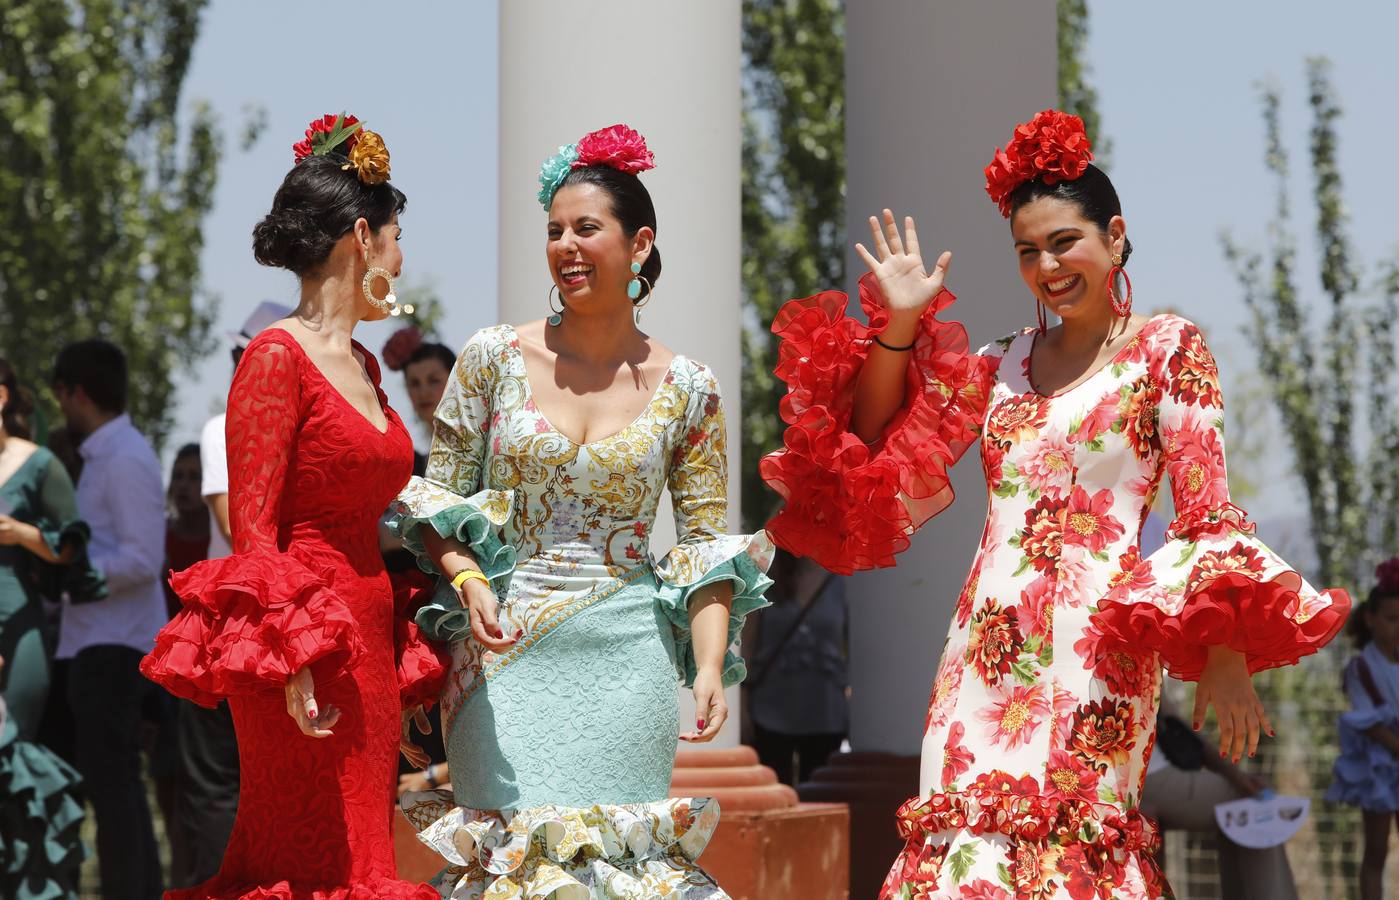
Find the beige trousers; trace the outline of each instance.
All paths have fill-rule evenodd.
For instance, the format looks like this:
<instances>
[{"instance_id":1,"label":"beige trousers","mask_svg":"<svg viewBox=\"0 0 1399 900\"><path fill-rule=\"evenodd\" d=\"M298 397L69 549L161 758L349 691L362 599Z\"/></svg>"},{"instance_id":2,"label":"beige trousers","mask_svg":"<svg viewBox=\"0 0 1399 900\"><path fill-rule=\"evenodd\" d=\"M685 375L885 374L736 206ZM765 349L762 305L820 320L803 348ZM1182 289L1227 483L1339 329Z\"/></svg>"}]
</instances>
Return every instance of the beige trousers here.
<instances>
[{"instance_id":1,"label":"beige trousers","mask_svg":"<svg viewBox=\"0 0 1399 900\"><path fill-rule=\"evenodd\" d=\"M1219 832L1214 815L1214 806L1243 796L1222 776L1209 770L1184 771L1168 765L1147 776L1140 811L1158 821L1162 830L1183 830L1215 833L1217 842L1222 897L1232 900L1297 900L1298 896L1284 847L1280 846L1260 850L1241 847L1226 838Z\"/></svg>"}]
</instances>

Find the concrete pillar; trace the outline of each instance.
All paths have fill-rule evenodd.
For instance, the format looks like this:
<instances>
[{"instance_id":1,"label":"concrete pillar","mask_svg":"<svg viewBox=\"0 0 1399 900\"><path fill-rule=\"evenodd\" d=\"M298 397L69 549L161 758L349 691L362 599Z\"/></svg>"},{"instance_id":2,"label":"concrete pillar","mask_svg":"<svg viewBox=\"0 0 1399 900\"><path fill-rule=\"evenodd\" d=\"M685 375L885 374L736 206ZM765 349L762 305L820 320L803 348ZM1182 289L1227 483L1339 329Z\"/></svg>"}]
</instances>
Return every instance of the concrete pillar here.
<instances>
[{"instance_id":1,"label":"concrete pillar","mask_svg":"<svg viewBox=\"0 0 1399 900\"><path fill-rule=\"evenodd\" d=\"M1007 225L983 190L983 169L996 147L1006 142L1014 125L1056 102L1057 34L1054 4L998 0L847 0L847 219L851 241L868 241L867 217L886 207L917 219L921 246L931 262L943 248L954 251L948 285L960 298L949 315L967 326L973 349L1034 320L1033 301L1019 277ZM852 580L851 680L852 694L851 742L854 749L913 754L919 751L930 688L949 622L985 520L985 485L977 460L967 458L955 470L956 503L922 528L894 569L862 574ZM852 249L847 260L851 297L864 266Z\"/></svg>"},{"instance_id":2,"label":"concrete pillar","mask_svg":"<svg viewBox=\"0 0 1399 900\"><path fill-rule=\"evenodd\" d=\"M596 129L622 121L642 132L656 156L657 168L641 176L656 204L658 219L657 247L663 252L664 272L643 315L643 327L672 349L711 366L721 383L730 430L730 527L739 527L738 444L740 353L740 2L736 0L660 4L646 0L612 0L606 4L560 3L549 0L510 0L500 3L499 312L502 321L521 322L546 316L550 277L544 258L546 217L536 200L538 167L558 148ZM732 716L715 745L737 745L739 697L734 689L728 697ZM674 537L668 506L658 524L654 548L659 555ZM693 708L687 691L682 693L682 730L693 728Z\"/></svg>"}]
</instances>

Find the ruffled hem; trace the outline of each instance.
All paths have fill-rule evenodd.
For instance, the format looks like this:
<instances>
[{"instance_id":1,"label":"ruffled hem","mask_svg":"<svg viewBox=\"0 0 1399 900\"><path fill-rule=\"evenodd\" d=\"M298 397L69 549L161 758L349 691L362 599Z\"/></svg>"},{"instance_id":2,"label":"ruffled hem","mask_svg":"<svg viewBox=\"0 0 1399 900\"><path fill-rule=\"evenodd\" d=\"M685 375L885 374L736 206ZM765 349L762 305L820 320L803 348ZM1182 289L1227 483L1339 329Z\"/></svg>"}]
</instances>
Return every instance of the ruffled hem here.
<instances>
[{"instance_id":1,"label":"ruffled hem","mask_svg":"<svg viewBox=\"0 0 1399 900\"><path fill-rule=\"evenodd\" d=\"M514 811L478 810L455 806L449 790L406 794L401 802L407 819L420 830L419 839L442 856L448 865L438 885L453 896L529 897L533 900L584 900L590 898L672 897L682 900L717 900L728 896L695 864L719 823L719 806L715 800L674 798L650 803L570 807L549 805Z\"/></svg>"},{"instance_id":2,"label":"ruffled hem","mask_svg":"<svg viewBox=\"0 0 1399 900\"><path fill-rule=\"evenodd\" d=\"M61 897L77 895L80 867L86 854L79 834L85 812L76 795L80 777L66 762L41 745L16 739L13 721L3 724L4 741L0 743L0 796L5 798L0 811L0 896L18 896L21 888L33 897Z\"/></svg>"},{"instance_id":3,"label":"ruffled hem","mask_svg":"<svg viewBox=\"0 0 1399 900\"><path fill-rule=\"evenodd\" d=\"M158 633L154 650L141 661L141 673L172 693L208 707L229 696L249 694L282 687L291 675L314 662L317 683L326 683L346 673L364 648L350 608L330 589L334 574L330 566L315 571L286 553L259 551L202 562L171 576L170 583L186 607Z\"/></svg>"},{"instance_id":4,"label":"ruffled hem","mask_svg":"<svg viewBox=\"0 0 1399 900\"><path fill-rule=\"evenodd\" d=\"M502 539L502 531L511 514L512 494L502 491L484 490L468 498L463 498L432 482L414 476L391 507L390 529L401 537L406 548L414 553L422 570L432 575L439 575L422 542L420 528L429 526L439 537L456 539L467 545L498 596L505 596L516 561L516 549ZM469 615L449 585L442 583L432 597L419 608L414 619L430 639L449 642L467 639L470 633Z\"/></svg>"},{"instance_id":5,"label":"ruffled hem","mask_svg":"<svg viewBox=\"0 0 1399 900\"><path fill-rule=\"evenodd\" d=\"M904 404L875 444L866 444L848 430L857 378L873 339L889 323L873 277L860 279L860 300L870 323L868 328L846 315L847 298L843 292L829 291L783 305L771 328L781 339L776 375L789 386L780 408L785 423L784 448L766 456L759 465L763 479L787 501L767 527L776 543L837 573L894 565L894 556L908 546L910 533L953 501L947 470L976 439L995 368L994 361L969 352L967 335L961 324L940 322L934 316L956 299L949 291L942 290L921 319L910 363Z\"/></svg>"},{"instance_id":6,"label":"ruffled hem","mask_svg":"<svg viewBox=\"0 0 1399 900\"><path fill-rule=\"evenodd\" d=\"M904 803L896 813L898 833L902 839L920 846L926 837L947 832L965 831L980 836L995 834L1035 842L1050 840L1087 845L1101 852L1127 851L1153 854L1160 841L1155 823L1135 809L1125 811L1113 805L1052 797L1041 794L1022 794L974 786L964 791L934 793L929 797L914 797Z\"/></svg>"},{"instance_id":7,"label":"ruffled hem","mask_svg":"<svg viewBox=\"0 0 1399 900\"><path fill-rule=\"evenodd\" d=\"M395 612L395 666L401 704L404 709L420 706L427 708L436 702L450 668L450 655L445 646L429 640L412 618L431 598L436 582L421 572L411 571L389 576L394 588Z\"/></svg>"},{"instance_id":8,"label":"ruffled hem","mask_svg":"<svg viewBox=\"0 0 1399 900\"><path fill-rule=\"evenodd\" d=\"M685 686L693 686L697 668L689 620L689 603L695 592L706 585L725 580L733 581L733 597L729 613L726 648L721 681L726 688L746 678L747 668L737 648L746 615L769 605L764 595L773 582L766 574L773 552L771 541L764 532L754 535L723 536L700 545L682 544L672 549L655 569L660 582L656 600L672 626L675 635L677 673Z\"/></svg>"},{"instance_id":9,"label":"ruffled hem","mask_svg":"<svg viewBox=\"0 0 1399 900\"><path fill-rule=\"evenodd\" d=\"M1342 803L1370 811L1399 812L1399 760L1387 749L1362 733L1362 729L1377 724L1387 724L1394 728L1393 720L1376 718L1372 721L1356 720L1354 713L1342 714L1339 732L1340 753L1333 766L1333 780L1325 796L1326 801Z\"/></svg>"},{"instance_id":10,"label":"ruffled hem","mask_svg":"<svg viewBox=\"0 0 1399 900\"><path fill-rule=\"evenodd\" d=\"M192 888L167 891L164 895L165 900L440 900L440 894L429 885L382 878L367 880L351 886L321 887L295 885L285 880L266 885L226 884L217 876L212 880Z\"/></svg>"},{"instance_id":11,"label":"ruffled hem","mask_svg":"<svg viewBox=\"0 0 1399 900\"><path fill-rule=\"evenodd\" d=\"M1250 673L1292 664L1324 647L1344 625L1350 606L1349 596L1343 590L1316 591L1257 539L1235 529L1222 526L1195 531L1195 541L1172 540L1117 580L1121 582L1100 601L1083 640L1076 646L1089 668L1094 668L1116 649L1135 654L1157 653L1168 672L1179 680L1198 680L1205 664L1209 646L1225 645L1246 655Z\"/></svg>"}]
</instances>

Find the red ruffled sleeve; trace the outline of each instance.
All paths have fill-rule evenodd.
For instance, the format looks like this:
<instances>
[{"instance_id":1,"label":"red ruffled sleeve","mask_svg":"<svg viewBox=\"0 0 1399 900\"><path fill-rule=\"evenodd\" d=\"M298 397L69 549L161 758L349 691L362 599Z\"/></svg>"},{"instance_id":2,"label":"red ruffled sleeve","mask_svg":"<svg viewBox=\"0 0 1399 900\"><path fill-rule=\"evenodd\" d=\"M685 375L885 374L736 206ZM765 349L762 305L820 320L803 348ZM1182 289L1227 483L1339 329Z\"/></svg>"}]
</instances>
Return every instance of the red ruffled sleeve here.
<instances>
[{"instance_id":1,"label":"red ruffled sleeve","mask_svg":"<svg viewBox=\"0 0 1399 900\"><path fill-rule=\"evenodd\" d=\"M310 565L281 550L278 543L279 513L288 464L303 417L298 350L285 343L295 339L275 329L264 332L249 345L239 365L230 392L226 424L233 556L202 562L171 577L171 585L185 606L157 635L155 649L142 660L141 672L173 693L209 707L228 696L281 688L293 673L310 664L318 685L342 675L363 649L353 615L332 588L333 568Z\"/></svg>"},{"instance_id":2,"label":"red ruffled sleeve","mask_svg":"<svg viewBox=\"0 0 1399 900\"><path fill-rule=\"evenodd\" d=\"M867 327L847 315L845 293L831 290L783 305L771 328L781 339L776 375L789 386L780 408L786 425L783 448L765 457L759 466L763 479L787 501L766 528L776 543L837 573L894 565L894 556L908 546L910 533L954 500L947 470L978 438L999 358L969 352L967 335L961 324L937 321L936 314L956 300L945 288L922 317L909 365L904 402L877 443L867 445L849 430L856 382L874 337L887 327L888 318L872 274L860 279L860 302L870 322Z\"/></svg>"},{"instance_id":3,"label":"red ruffled sleeve","mask_svg":"<svg viewBox=\"0 0 1399 900\"><path fill-rule=\"evenodd\" d=\"M1318 591L1253 535L1254 526L1229 496L1222 430L1223 402L1216 364L1197 327L1182 319L1178 333L1153 364L1152 377L1159 390L1158 424L1177 517L1167 530L1167 543L1145 559L1125 558L1108 594L1100 601L1078 649L1089 667L1111 665L1114 652L1157 653L1168 672L1180 680L1198 680L1207 659L1208 647L1222 644L1246 655L1250 672L1292 664L1324 647L1344 625L1351 602L1344 590Z\"/></svg>"},{"instance_id":4,"label":"red ruffled sleeve","mask_svg":"<svg viewBox=\"0 0 1399 900\"><path fill-rule=\"evenodd\" d=\"M415 569L390 574L394 592L395 614L395 664L401 704L404 709L420 706L428 708L437 701L450 666L450 655L443 644L429 640L413 619L416 611L431 598L436 582L432 577Z\"/></svg>"}]
</instances>

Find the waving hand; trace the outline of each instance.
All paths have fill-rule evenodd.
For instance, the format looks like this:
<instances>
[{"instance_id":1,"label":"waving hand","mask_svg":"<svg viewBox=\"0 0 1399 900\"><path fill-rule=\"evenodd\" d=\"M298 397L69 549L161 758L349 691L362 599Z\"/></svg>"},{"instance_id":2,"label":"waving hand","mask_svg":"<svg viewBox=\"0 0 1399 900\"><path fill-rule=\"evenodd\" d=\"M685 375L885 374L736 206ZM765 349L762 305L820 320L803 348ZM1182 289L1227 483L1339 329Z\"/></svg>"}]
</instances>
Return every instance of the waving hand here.
<instances>
[{"instance_id":1,"label":"waving hand","mask_svg":"<svg viewBox=\"0 0 1399 900\"><path fill-rule=\"evenodd\" d=\"M940 291L950 264L951 253L945 250L938 258L931 273L927 272L920 252L914 219L910 216L903 219L906 238L901 237L892 211L884 209L882 227L878 218L870 217L869 221L876 258L863 244L857 243L856 250L878 281L887 308L894 319L908 317L917 319Z\"/></svg>"}]
</instances>

